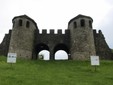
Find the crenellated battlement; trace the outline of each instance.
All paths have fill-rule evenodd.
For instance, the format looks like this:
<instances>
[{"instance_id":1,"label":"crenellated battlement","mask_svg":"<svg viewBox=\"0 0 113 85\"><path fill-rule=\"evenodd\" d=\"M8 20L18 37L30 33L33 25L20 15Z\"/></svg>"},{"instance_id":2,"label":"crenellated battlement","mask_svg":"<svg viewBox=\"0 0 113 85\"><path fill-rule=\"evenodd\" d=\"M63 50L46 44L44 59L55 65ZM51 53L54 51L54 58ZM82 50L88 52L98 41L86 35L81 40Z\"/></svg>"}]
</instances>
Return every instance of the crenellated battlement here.
<instances>
[{"instance_id":1,"label":"crenellated battlement","mask_svg":"<svg viewBox=\"0 0 113 85\"><path fill-rule=\"evenodd\" d=\"M42 34L47 34L47 30L45 29L43 29L42 32Z\"/></svg>"},{"instance_id":2,"label":"crenellated battlement","mask_svg":"<svg viewBox=\"0 0 113 85\"><path fill-rule=\"evenodd\" d=\"M97 31L96 29L93 29L93 33L96 34L102 34L102 31L100 30Z\"/></svg>"},{"instance_id":3,"label":"crenellated battlement","mask_svg":"<svg viewBox=\"0 0 113 85\"><path fill-rule=\"evenodd\" d=\"M49 31L46 29L39 30L38 28L37 33L40 34L44 34L42 35L47 34L53 34L58 35L56 34L61 35L69 34L70 32L70 30L68 29L64 30L60 29L57 29L56 33L54 29L50 29Z\"/></svg>"},{"instance_id":4,"label":"crenellated battlement","mask_svg":"<svg viewBox=\"0 0 113 85\"><path fill-rule=\"evenodd\" d=\"M96 29L93 30L94 37L98 37L99 36L103 37L104 40L104 36L101 30L96 31Z\"/></svg>"}]
</instances>

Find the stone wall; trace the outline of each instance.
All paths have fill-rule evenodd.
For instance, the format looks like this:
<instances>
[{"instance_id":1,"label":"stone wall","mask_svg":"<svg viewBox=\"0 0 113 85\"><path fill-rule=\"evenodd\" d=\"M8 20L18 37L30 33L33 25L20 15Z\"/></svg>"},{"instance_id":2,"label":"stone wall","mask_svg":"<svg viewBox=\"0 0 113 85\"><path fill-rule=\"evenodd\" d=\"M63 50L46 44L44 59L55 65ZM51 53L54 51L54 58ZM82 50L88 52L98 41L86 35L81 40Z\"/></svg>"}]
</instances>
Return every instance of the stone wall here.
<instances>
[{"instance_id":1,"label":"stone wall","mask_svg":"<svg viewBox=\"0 0 113 85\"><path fill-rule=\"evenodd\" d=\"M9 47L10 40L11 36L12 30L11 31L10 29L8 34L5 34L4 38L1 44L0 45L0 55L7 56L8 51Z\"/></svg>"},{"instance_id":2,"label":"stone wall","mask_svg":"<svg viewBox=\"0 0 113 85\"><path fill-rule=\"evenodd\" d=\"M43 32L41 33L39 33L39 30L36 30L35 40L34 53L35 56L33 58L37 57L37 54L42 50L48 50L50 53L50 59L53 60L55 59L55 52L59 50L65 50L69 55L70 53L70 30L65 30L65 32L63 35L62 30L58 30L58 31L55 35L54 30L51 29L49 34L48 32L47 34L47 30L46 29L41 31Z\"/></svg>"},{"instance_id":3,"label":"stone wall","mask_svg":"<svg viewBox=\"0 0 113 85\"><path fill-rule=\"evenodd\" d=\"M104 36L101 31L100 29L97 34L96 30L93 30L94 37L95 43L95 45L96 49L95 47L96 51L96 56L97 54L100 58L101 59L113 59L113 55L112 51L107 44Z\"/></svg>"}]
</instances>

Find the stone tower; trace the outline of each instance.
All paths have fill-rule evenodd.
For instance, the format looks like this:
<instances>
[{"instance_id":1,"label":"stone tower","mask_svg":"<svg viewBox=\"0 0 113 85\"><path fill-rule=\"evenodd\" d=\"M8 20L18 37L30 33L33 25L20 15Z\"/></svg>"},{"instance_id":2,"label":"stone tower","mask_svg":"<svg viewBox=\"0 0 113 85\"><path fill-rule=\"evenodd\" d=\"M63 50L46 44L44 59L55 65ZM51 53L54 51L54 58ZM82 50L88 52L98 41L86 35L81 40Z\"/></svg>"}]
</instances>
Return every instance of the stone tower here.
<instances>
[{"instance_id":1,"label":"stone tower","mask_svg":"<svg viewBox=\"0 0 113 85\"><path fill-rule=\"evenodd\" d=\"M94 41L93 32L92 25L93 19L91 17L82 15L79 15L69 21L68 26L69 31L70 29L71 42L70 46L72 47L70 47L71 51L71 57L74 61L75 59L77 60L81 59L84 60L90 59L88 58L92 55L96 55Z\"/></svg>"},{"instance_id":2,"label":"stone tower","mask_svg":"<svg viewBox=\"0 0 113 85\"><path fill-rule=\"evenodd\" d=\"M32 57L33 46L34 42L34 33L36 28L37 30L37 26L34 20L25 15L20 16L14 17L12 21L13 25L11 37L9 48L9 52L13 53L17 53L18 58L19 57L30 58Z\"/></svg>"}]
</instances>

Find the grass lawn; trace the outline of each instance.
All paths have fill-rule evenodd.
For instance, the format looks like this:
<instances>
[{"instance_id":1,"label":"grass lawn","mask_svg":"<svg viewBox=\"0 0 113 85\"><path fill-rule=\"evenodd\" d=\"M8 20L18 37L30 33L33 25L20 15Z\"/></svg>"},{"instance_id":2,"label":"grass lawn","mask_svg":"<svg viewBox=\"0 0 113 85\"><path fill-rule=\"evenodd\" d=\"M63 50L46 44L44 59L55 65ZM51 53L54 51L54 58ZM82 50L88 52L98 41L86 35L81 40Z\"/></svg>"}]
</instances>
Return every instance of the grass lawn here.
<instances>
[{"instance_id":1,"label":"grass lawn","mask_svg":"<svg viewBox=\"0 0 113 85\"><path fill-rule=\"evenodd\" d=\"M112 85L113 83L113 61L101 61L101 64L98 68L97 66L97 71L95 72L94 68L91 66L89 61L71 61L73 60L67 61L51 61L31 60L22 60L18 59L16 64L11 65L6 63L6 58L4 57L0 57L0 85Z\"/></svg>"}]
</instances>

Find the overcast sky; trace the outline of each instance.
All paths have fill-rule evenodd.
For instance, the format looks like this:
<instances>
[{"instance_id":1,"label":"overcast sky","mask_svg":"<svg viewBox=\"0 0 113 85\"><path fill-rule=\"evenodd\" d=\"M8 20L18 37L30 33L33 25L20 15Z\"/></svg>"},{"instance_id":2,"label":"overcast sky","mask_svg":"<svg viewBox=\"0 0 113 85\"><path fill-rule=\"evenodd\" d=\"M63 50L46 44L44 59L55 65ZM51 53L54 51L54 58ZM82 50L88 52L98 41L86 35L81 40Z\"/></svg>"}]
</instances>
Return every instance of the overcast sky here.
<instances>
[{"instance_id":1,"label":"overcast sky","mask_svg":"<svg viewBox=\"0 0 113 85\"><path fill-rule=\"evenodd\" d=\"M68 21L79 14L87 15L92 17L94 21L93 24L93 29L97 29L97 30L101 29L110 48L113 48L113 40L112 38L113 34L112 30L113 32L112 24L113 26L113 0L0 0L0 36L0 42L1 42L6 32L7 34L10 28L11 30L12 28L12 21L13 17L25 14L27 15L36 21L37 24L39 29L67 29Z\"/></svg>"}]
</instances>

